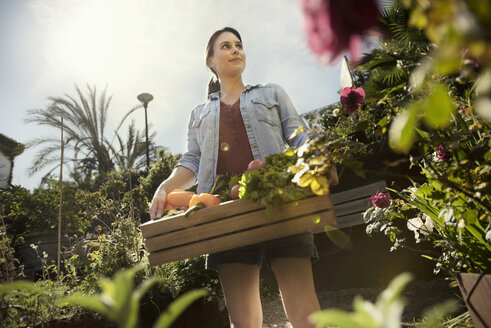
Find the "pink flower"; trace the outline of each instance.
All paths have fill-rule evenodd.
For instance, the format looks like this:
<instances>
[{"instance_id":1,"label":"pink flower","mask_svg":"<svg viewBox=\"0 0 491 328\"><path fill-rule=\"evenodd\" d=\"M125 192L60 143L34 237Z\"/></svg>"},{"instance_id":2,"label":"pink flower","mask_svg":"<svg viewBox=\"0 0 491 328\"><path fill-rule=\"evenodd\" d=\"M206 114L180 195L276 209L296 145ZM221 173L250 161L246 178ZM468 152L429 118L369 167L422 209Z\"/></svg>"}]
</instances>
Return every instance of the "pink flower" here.
<instances>
[{"instance_id":1,"label":"pink flower","mask_svg":"<svg viewBox=\"0 0 491 328\"><path fill-rule=\"evenodd\" d=\"M448 151L444 150L446 149L442 146L444 145L440 145L436 147L435 146L436 156L438 159L443 161L448 159L452 156L451 155Z\"/></svg>"},{"instance_id":2,"label":"pink flower","mask_svg":"<svg viewBox=\"0 0 491 328\"><path fill-rule=\"evenodd\" d=\"M346 87L341 90L340 96L340 101L342 105L346 107L346 111L349 115L358 109L362 103L365 97L365 93L363 88Z\"/></svg>"},{"instance_id":3,"label":"pink flower","mask_svg":"<svg viewBox=\"0 0 491 328\"><path fill-rule=\"evenodd\" d=\"M391 201L389 194L386 194L379 191L378 190L376 194L371 196L372 205L381 208L386 208L390 205Z\"/></svg>"},{"instance_id":4,"label":"pink flower","mask_svg":"<svg viewBox=\"0 0 491 328\"><path fill-rule=\"evenodd\" d=\"M306 21L306 28L308 39L308 44L315 53L319 55L327 55L328 61L332 62L341 55L342 52L349 49L352 60L356 62L360 59L361 49L361 35L376 25L378 14L378 8L377 1L373 0L300 0Z\"/></svg>"}]
</instances>

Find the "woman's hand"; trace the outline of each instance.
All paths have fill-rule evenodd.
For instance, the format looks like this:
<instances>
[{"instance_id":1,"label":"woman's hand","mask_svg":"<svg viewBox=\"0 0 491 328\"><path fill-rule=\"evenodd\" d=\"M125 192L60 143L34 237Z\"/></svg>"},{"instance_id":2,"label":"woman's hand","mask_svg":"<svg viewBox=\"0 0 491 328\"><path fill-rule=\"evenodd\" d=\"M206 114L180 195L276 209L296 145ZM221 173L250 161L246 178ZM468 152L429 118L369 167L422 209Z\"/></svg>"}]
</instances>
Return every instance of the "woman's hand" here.
<instances>
[{"instance_id":1,"label":"woman's hand","mask_svg":"<svg viewBox=\"0 0 491 328\"><path fill-rule=\"evenodd\" d=\"M153 197L149 210L150 217L153 221L153 219L161 217L164 212L168 193L172 192L176 189L186 189L191 187L195 182L196 178L193 172L189 169L185 167L179 166L176 167L168 178L168 179L161 183L157 189Z\"/></svg>"},{"instance_id":2,"label":"woman's hand","mask_svg":"<svg viewBox=\"0 0 491 328\"><path fill-rule=\"evenodd\" d=\"M149 210L150 217L153 221L153 219L161 217L164 212L165 204L166 206L167 193L162 183L156 191L153 197Z\"/></svg>"}]
</instances>

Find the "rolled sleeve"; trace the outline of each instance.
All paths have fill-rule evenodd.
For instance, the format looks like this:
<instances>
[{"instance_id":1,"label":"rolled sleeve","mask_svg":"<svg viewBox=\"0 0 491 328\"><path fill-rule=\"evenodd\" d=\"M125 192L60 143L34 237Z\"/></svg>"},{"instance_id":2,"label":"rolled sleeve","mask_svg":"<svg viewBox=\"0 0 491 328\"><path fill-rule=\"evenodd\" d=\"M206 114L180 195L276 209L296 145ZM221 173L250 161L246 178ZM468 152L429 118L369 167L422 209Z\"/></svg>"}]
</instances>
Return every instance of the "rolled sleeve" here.
<instances>
[{"instance_id":1,"label":"rolled sleeve","mask_svg":"<svg viewBox=\"0 0 491 328\"><path fill-rule=\"evenodd\" d=\"M307 139L307 134L304 132L301 133L294 138L290 140L289 138L301 125L306 129L305 124L299 115L294 106L290 98L286 92L281 86L274 84L275 90L275 94L277 101L279 105L279 112L284 138L290 147L298 147L304 144Z\"/></svg>"}]
</instances>

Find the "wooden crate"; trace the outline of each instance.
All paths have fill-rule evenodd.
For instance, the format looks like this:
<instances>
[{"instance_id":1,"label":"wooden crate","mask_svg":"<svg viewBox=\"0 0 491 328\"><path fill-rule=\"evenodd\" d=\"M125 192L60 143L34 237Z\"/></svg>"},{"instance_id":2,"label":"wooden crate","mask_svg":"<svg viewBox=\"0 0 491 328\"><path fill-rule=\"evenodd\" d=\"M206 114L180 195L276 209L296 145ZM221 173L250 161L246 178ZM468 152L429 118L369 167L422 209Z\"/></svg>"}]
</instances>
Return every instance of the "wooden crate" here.
<instances>
[{"instance_id":1,"label":"wooden crate","mask_svg":"<svg viewBox=\"0 0 491 328\"><path fill-rule=\"evenodd\" d=\"M256 204L239 200L226 202L214 207L202 209L187 218L183 215L179 215L148 222L140 226L145 242L146 249L150 252L149 259L151 265L156 265L201 255L235 248L291 235L324 226L337 224L330 196L319 197L315 196L288 204L273 217L266 216L264 207Z\"/></svg>"},{"instance_id":2,"label":"wooden crate","mask_svg":"<svg viewBox=\"0 0 491 328\"><path fill-rule=\"evenodd\" d=\"M360 213L369 208L369 196L377 191L385 189L385 181L374 184L326 196L315 196L288 204L273 217L266 217L264 206L240 200L226 202L214 207L199 210L187 218L182 215L174 216L144 223L140 227L145 241L145 245L150 254L149 259L151 265L157 265L178 260L195 257L204 254L217 252L244 246L291 235L310 230L319 232L324 230L325 225L340 228L363 223Z\"/></svg>"}]
</instances>

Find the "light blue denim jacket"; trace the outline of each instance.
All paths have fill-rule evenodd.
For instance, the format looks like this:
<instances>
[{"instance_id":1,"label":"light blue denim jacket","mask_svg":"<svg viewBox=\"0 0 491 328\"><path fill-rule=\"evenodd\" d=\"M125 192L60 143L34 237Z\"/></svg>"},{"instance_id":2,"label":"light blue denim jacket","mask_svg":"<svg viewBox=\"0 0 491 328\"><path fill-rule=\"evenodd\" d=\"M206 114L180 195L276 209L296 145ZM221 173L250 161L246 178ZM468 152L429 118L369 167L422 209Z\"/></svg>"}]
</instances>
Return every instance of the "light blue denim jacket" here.
<instances>
[{"instance_id":1,"label":"light blue denim jacket","mask_svg":"<svg viewBox=\"0 0 491 328\"><path fill-rule=\"evenodd\" d=\"M254 159L264 160L267 155L284 151L288 146L297 147L303 145L307 137L306 133L302 133L291 140L288 140L289 136L300 126L306 125L299 116L290 99L282 87L276 84L247 86L240 96L240 109ZM219 141L220 104L219 91L210 95L205 103L199 105L192 111L188 125L187 149L177 166L183 166L191 170L197 178L198 187L197 192L208 192L212 189L216 176L216 170L218 158Z\"/></svg>"}]
</instances>

